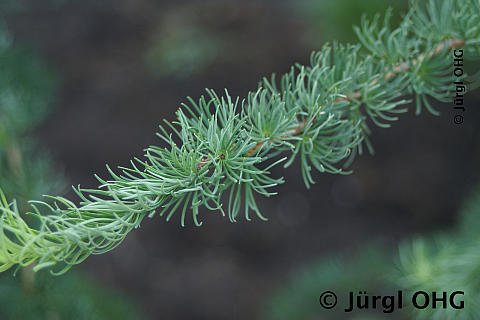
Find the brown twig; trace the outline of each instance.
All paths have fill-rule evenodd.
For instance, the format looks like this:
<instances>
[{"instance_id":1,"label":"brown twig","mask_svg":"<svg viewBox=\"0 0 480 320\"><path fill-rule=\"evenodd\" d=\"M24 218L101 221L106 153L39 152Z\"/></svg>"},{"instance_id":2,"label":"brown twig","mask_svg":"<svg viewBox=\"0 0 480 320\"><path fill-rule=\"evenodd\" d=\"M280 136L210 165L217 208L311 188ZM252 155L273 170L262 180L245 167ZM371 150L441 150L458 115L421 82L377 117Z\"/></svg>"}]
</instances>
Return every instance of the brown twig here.
<instances>
[{"instance_id":1,"label":"brown twig","mask_svg":"<svg viewBox=\"0 0 480 320\"><path fill-rule=\"evenodd\" d=\"M392 77L401 72L410 70L410 66L404 62L394 67L393 71L386 73L385 80L389 80ZM461 39L450 39L448 47L449 50L465 46L465 41ZM429 57L435 56L441 53L444 48L446 42L441 42L433 51L429 53ZM425 54L420 54L418 58L412 61L413 66L415 66L423 61L425 57Z\"/></svg>"}]
</instances>

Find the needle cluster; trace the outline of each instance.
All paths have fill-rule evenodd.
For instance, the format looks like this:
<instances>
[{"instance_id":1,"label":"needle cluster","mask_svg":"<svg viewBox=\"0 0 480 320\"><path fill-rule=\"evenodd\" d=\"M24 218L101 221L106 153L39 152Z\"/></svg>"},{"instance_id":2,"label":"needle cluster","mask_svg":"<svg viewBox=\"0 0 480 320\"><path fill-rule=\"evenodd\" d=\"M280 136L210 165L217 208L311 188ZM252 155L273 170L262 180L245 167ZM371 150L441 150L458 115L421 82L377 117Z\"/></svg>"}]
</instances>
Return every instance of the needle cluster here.
<instances>
[{"instance_id":1,"label":"needle cluster","mask_svg":"<svg viewBox=\"0 0 480 320\"><path fill-rule=\"evenodd\" d=\"M480 56L480 1L430 0L425 7L414 1L399 27L390 26L390 10L382 20L378 15L371 20L363 19L361 26L355 28L360 44L326 44L320 51L312 53L309 66L296 65L278 80L274 77L261 81L258 87L243 99L230 96L227 90L222 96L211 90L198 100L190 99L176 112L176 121L161 126L158 135L166 147L151 146L145 150L144 159L132 159L130 167L120 167L120 173L109 169L111 178L98 178L100 185L97 189L74 188L80 199L79 204L62 197L51 197L52 202L31 201L31 210L25 213L39 220L39 228L32 228L23 219L16 204L1 197L0 212L0 271L15 265L24 266L36 262L35 270L63 263L62 273L91 255L106 252L120 244L130 230L138 227L145 216L165 216L168 222L178 213L182 227L188 218L200 227L199 208L204 207L229 217L230 222L236 221L242 209L246 220L252 212L265 221L256 202L256 196L272 196L274 187L284 182L283 177L272 177L271 168L281 165L288 167L297 159L301 164L301 175L308 189L313 182L312 171L340 174L349 173L348 166L365 148L372 149L369 138L371 125L387 127L407 110L406 105L414 99L417 113L424 109L437 115L431 101L450 101L452 94L452 48L464 50L466 56ZM46 210L51 214L41 215Z\"/></svg>"}]
</instances>

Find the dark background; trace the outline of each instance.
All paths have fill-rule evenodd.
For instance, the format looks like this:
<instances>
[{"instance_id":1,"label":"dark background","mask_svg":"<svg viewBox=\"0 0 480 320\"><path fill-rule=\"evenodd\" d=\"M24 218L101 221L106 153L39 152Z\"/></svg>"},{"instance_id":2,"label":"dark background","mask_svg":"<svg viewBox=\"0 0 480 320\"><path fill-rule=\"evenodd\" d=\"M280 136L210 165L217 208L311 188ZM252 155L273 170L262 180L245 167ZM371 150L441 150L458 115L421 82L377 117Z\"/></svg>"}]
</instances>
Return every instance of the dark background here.
<instances>
[{"instance_id":1,"label":"dark background","mask_svg":"<svg viewBox=\"0 0 480 320\"><path fill-rule=\"evenodd\" d=\"M175 219L169 223L158 217L144 220L140 229L130 233L122 245L110 253L91 257L78 267L89 271L99 282L125 292L139 304L148 319L254 319L259 316L264 300L298 267L320 256L334 252L355 252L366 242L379 241L395 249L399 240L414 234L449 228L455 224L458 205L479 178L480 150L476 141L480 131L474 127L479 122L478 93L468 94L464 125L453 125L452 105L435 103L441 115L436 117L424 112L419 118L410 111L389 129L374 129L372 140L377 154L360 156L353 165L354 174L349 176L317 175L317 183L308 191L304 187L298 167L275 171L276 176L284 175L287 183L277 188L279 196L259 201L267 221L240 222L233 224L216 213L202 212L203 227L197 228L191 222L183 229ZM352 35L340 30L354 22L347 16L338 15L322 25L317 20L330 14L320 5L314 8L319 16L307 14L300 4L286 1L120 1L58 1L5 3L2 15L17 44L32 48L42 56L58 76L59 84L53 113L35 133L63 169L71 185L97 186L93 174L106 175L105 164L126 166L131 158L141 155L144 147L160 143L154 134L163 117L173 121L175 112L186 96L199 97L207 87L219 91L227 87L232 95L245 96L263 76L285 73L294 62L307 63L311 50L319 49L326 40L351 39ZM175 50L179 39L205 49L176 69L170 64L157 63L151 48L160 43L161 50ZM361 14L352 4L349 12L356 20Z\"/></svg>"}]
</instances>

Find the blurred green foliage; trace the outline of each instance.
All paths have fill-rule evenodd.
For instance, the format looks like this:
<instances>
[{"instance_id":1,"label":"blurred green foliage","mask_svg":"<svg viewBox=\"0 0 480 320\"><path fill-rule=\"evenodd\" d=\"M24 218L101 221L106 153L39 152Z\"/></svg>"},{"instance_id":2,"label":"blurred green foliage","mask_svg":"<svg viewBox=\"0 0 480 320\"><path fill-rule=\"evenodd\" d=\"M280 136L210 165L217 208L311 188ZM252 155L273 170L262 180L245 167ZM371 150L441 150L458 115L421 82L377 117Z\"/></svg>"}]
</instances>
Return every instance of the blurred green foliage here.
<instances>
[{"instance_id":1,"label":"blurred green foliage","mask_svg":"<svg viewBox=\"0 0 480 320\"><path fill-rule=\"evenodd\" d=\"M0 186L8 198L15 198L18 206L25 206L29 200L39 200L43 194L62 192L65 185L61 171L53 162L48 153L40 148L38 141L27 134L48 115L55 89L56 80L48 68L33 52L13 46L11 37L4 29L0 30ZM101 287L81 273L71 273L62 277L53 277L47 271L34 273L31 268L25 268L14 277L11 272L1 273L0 278L0 319L89 319L140 319L139 314L135 307L123 296L113 291Z\"/></svg>"},{"instance_id":2,"label":"blurred green foliage","mask_svg":"<svg viewBox=\"0 0 480 320\"><path fill-rule=\"evenodd\" d=\"M0 138L0 146L4 146L7 139L6 135L18 135L40 123L44 119L48 112L51 104L56 80L53 75L44 63L36 56L28 50L12 46L12 39L5 31L0 28Z\"/></svg>"},{"instance_id":3,"label":"blurred green foliage","mask_svg":"<svg viewBox=\"0 0 480 320\"><path fill-rule=\"evenodd\" d=\"M52 166L50 157L45 151L41 151L38 142L32 137L25 136L42 122L49 113L54 94L56 83L55 77L43 61L30 51L13 45L12 37L4 28L0 28L0 167L1 186L8 197L16 197L20 206L29 199L38 199L47 192L57 192L63 189L64 185L60 169Z\"/></svg>"},{"instance_id":4,"label":"blurred green foliage","mask_svg":"<svg viewBox=\"0 0 480 320\"><path fill-rule=\"evenodd\" d=\"M367 319L429 319L458 320L477 319L480 312L480 233L480 184L466 200L459 213L460 221L456 228L448 232L440 232L432 235L418 237L402 242L398 255L394 255L388 250L377 245L368 244L361 246L357 253L348 257L344 256L326 257L294 272L288 283L275 291L265 304L265 319L293 319L297 320L316 319L350 319L354 320ZM392 294L399 290L403 291L404 301L402 310L396 310L391 314L372 313L373 310L363 310L347 314L342 310L348 303L340 299L351 291L355 292L360 290L377 295ZM410 302L404 302L418 290L429 292L446 292L463 291L465 295L456 297L456 304L463 300L466 308L458 310L450 307L446 309L438 308L415 309ZM327 289L336 292L339 299L339 306L334 310L325 310L319 305L318 296Z\"/></svg>"},{"instance_id":5,"label":"blurred green foliage","mask_svg":"<svg viewBox=\"0 0 480 320\"><path fill-rule=\"evenodd\" d=\"M19 275L13 277L10 271L0 277L0 319L24 320L53 319L66 319L70 320L77 319L93 320L114 319L140 319L138 312L133 306L131 302L117 292L103 288L85 275L75 272L59 277L53 277L47 271L36 273L33 283L19 281Z\"/></svg>"},{"instance_id":6,"label":"blurred green foliage","mask_svg":"<svg viewBox=\"0 0 480 320\"><path fill-rule=\"evenodd\" d=\"M389 295L396 292L392 284L387 277L389 269L392 265L390 249L377 244L364 244L354 253L350 255L342 254L336 254L326 258L321 258L300 270L294 271L289 281L275 292L265 303L263 319L279 320L340 319L360 320L365 319L373 320L378 319L392 319L392 314L384 315L381 310L364 310L357 312L345 313L344 309L349 305L348 292L366 291L371 294L382 294ZM338 303L335 309L323 309L319 303L319 297L321 293L328 290L337 293ZM396 311L393 316L399 315Z\"/></svg>"},{"instance_id":7,"label":"blurred green foliage","mask_svg":"<svg viewBox=\"0 0 480 320\"><path fill-rule=\"evenodd\" d=\"M179 7L175 10L165 14L164 21L150 37L150 43L144 56L145 65L155 76L183 79L203 73L215 62L228 60L228 49L232 35L224 34L220 28L212 28L210 20L220 20L224 19L217 7L221 7L225 4L219 1L217 2L197 3L193 2ZM358 42L352 28L352 24L359 25L362 11L370 17L379 12L384 12L389 7L395 8L394 12L403 12L407 7L407 0L396 1L392 0L381 1L367 0L362 1L340 0L335 1L319 0L301 0L297 1L290 1L287 8L306 24L306 34L300 37L307 37L307 46L317 46L328 40L336 39L342 42ZM208 18L201 18L201 9L210 8ZM393 17L392 24L397 25L402 18L398 15ZM235 8L235 2L230 5ZM247 8L244 14L248 14Z\"/></svg>"},{"instance_id":8,"label":"blurred green foliage","mask_svg":"<svg viewBox=\"0 0 480 320\"><path fill-rule=\"evenodd\" d=\"M375 14L381 12L385 12L388 7L392 7L394 12L405 12L408 7L408 1L404 0L386 0L382 1L370 0L357 1L345 0L338 0L334 1L326 0L301 0L291 2L295 10L299 16L304 18L307 25L307 38L309 42L317 46L327 40L335 39L342 42L352 42L354 43L358 41L352 28L352 25L360 25L361 19L361 14L364 13L370 18ZM398 25L402 17L398 14L392 18L392 25Z\"/></svg>"},{"instance_id":9,"label":"blurred green foliage","mask_svg":"<svg viewBox=\"0 0 480 320\"><path fill-rule=\"evenodd\" d=\"M13 144L9 143L7 147L0 147L0 175L1 179L0 186L8 198L16 198L20 202L32 199L40 200L43 195L64 190L66 185L61 168L53 167L51 157L45 150L41 150L34 140L21 139L20 144Z\"/></svg>"},{"instance_id":10,"label":"blurred green foliage","mask_svg":"<svg viewBox=\"0 0 480 320\"><path fill-rule=\"evenodd\" d=\"M438 233L429 237L419 237L402 244L398 259L398 274L394 274L394 278L399 286L410 292L417 290L443 292L464 291L464 297L458 298L465 300L465 309L459 310L452 308L445 310L440 308L436 309L427 308L421 312L417 310L409 310L418 319L442 319L446 320L461 319L477 319L480 312L480 237L479 231L480 227L480 184L472 193L460 211L460 222L456 229L449 232Z\"/></svg>"},{"instance_id":11,"label":"blurred green foliage","mask_svg":"<svg viewBox=\"0 0 480 320\"><path fill-rule=\"evenodd\" d=\"M144 57L147 68L155 75L162 77L172 77L180 79L184 79L198 74L206 70L206 68L218 58L222 50L222 40L214 33L205 28L193 25L193 26L187 24L173 28L165 32L158 32L158 38L153 40Z\"/></svg>"}]
</instances>

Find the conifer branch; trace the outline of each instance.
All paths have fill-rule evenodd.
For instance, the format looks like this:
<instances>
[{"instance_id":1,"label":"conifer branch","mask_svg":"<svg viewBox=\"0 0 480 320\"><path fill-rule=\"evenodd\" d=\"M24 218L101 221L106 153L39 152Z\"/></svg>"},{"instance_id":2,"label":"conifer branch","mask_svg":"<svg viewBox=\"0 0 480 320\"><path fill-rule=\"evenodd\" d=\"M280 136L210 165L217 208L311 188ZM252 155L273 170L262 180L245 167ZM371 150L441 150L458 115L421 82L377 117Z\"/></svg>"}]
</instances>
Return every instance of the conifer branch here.
<instances>
[{"instance_id":1,"label":"conifer branch","mask_svg":"<svg viewBox=\"0 0 480 320\"><path fill-rule=\"evenodd\" d=\"M354 28L362 45L326 44L320 51L312 54L309 66L296 65L277 82L275 77L261 81L257 90L249 93L245 99L233 98L226 92L222 97L210 89L197 102L190 98L176 113L177 120L171 123L166 120L157 135L167 147L150 146L145 151L145 160L135 158L129 167L120 167L121 173L116 173L107 166L111 178L107 180L97 177L100 183L98 189L73 188L80 199L79 205L63 197L51 197L53 203L32 201L30 215L38 220L40 228L31 228L22 218L15 201L9 202L0 194L0 271L36 263L34 270L63 264L59 274L91 255L109 251L122 242L128 232L138 227L145 216L165 216L168 222L178 211L182 227L188 212L196 226L202 225L198 218L200 207L219 212L235 222L242 207L247 221L252 210L260 219L265 220L256 203L255 193L267 197L277 194L270 189L284 182L283 177L273 178L269 170L282 163L286 168L299 159L303 179L308 189L313 182L312 168L320 172L347 174L346 168L365 147L372 151L369 139L371 124L388 128L411 100L402 97L415 97L417 115L424 108L433 114L438 114L428 100L450 101L452 94L452 59L450 49L462 46L466 56L480 57L480 1L430 0L425 8L415 1L399 27L392 29L389 23L391 12L387 12L382 24L377 15L371 22L364 18L360 27ZM41 215L42 209L51 214Z\"/></svg>"}]
</instances>

